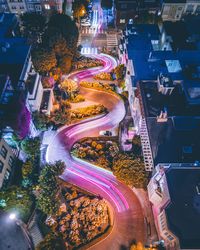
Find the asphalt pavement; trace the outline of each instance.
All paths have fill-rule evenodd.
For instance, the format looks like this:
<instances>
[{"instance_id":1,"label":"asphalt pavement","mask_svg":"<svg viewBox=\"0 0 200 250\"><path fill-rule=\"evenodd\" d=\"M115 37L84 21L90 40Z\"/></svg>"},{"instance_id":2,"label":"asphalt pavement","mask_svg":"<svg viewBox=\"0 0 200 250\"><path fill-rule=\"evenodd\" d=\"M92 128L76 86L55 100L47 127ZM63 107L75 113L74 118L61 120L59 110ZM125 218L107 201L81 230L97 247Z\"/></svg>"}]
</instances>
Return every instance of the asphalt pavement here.
<instances>
[{"instance_id":1,"label":"asphalt pavement","mask_svg":"<svg viewBox=\"0 0 200 250\"><path fill-rule=\"evenodd\" d=\"M96 100L108 107L109 112L106 116L85 122L83 121L77 125L67 126L60 129L51 140L47 149L46 160L52 162L57 160L61 160L65 162L67 167L62 176L62 179L80 187L95 194L100 195L108 201L113 209L114 217L114 223L112 231L109 235L94 246L93 246L88 249L100 250L104 249L113 250L118 250L124 247L129 247L133 240L144 242L146 241L145 220L140 202L137 197L131 189L119 181L109 172L103 169L82 161L72 158L70 154L70 149L76 141L84 137L91 136L98 136L100 130L108 130L118 126L119 122L125 117L125 110L123 101L119 98L113 95L106 93L99 93L96 91ZM97 55L98 58L104 60L104 67L100 67L93 69L87 69L75 74L71 74L71 78L76 78L78 81L85 80L92 75L104 71L110 71L116 64L115 60L111 57L106 55ZM92 93L93 97L95 97L95 93Z\"/></svg>"}]
</instances>

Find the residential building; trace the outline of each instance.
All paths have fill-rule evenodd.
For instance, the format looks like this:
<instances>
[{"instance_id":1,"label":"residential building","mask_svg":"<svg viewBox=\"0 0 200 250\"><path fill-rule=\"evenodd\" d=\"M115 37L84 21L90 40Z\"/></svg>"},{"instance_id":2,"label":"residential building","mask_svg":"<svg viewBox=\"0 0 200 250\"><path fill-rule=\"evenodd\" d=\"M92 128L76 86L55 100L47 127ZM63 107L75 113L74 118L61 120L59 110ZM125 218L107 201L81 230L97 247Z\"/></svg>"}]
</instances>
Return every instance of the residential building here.
<instances>
[{"instance_id":1,"label":"residential building","mask_svg":"<svg viewBox=\"0 0 200 250\"><path fill-rule=\"evenodd\" d=\"M51 89L44 89L43 94L42 100L40 108L40 111L48 115L50 115L50 114L53 109L54 97L53 90Z\"/></svg>"},{"instance_id":2,"label":"residential building","mask_svg":"<svg viewBox=\"0 0 200 250\"><path fill-rule=\"evenodd\" d=\"M32 72L34 73L30 73L27 79L26 84L28 88L28 93L27 98L28 102L31 112L38 111L40 110L41 102L42 102L43 92L43 87L41 81L41 75L40 77L38 73Z\"/></svg>"},{"instance_id":3,"label":"residential building","mask_svg":"<svg viewBox=\"0 0 200 250\"><path fill-rule=\"evenodd\" d=\"M136 15L145 11L147 11L155 13L159 10L160 6L160 1L158 0L116 0L115 2L116 14L116 18L115 16L116 21L116 25L117 27L122 28L126 27L127 24L134 19Z\"/></svg>"},{"instance_id":4,"label":"residential building","mask_svg":"<svg viewBox=\"0 0 200 250\"><path fill-rule=\"evenodd\" d=\"M180 21L173 22L169 21L165 21L163 24L161 32L164 41L168 40L173 50L177 51L178 50L199 50L200 48L200 25L199 27L200 19L200 15L189 15L187 16L186 16ZM178 30L179 32L176 31Z\"/></svg>"},{"instance_id":5,"label":"residential building","mask_svg":"<svg viewBox=\"0 0 200 250\"><path fill-rule=\"evenodd\" d=\"M151 202L159 239L164 241L167 250L173 250L186 249L190 250L195 249L200 249L200 232L199 228L200 220L200 167L199 162L192 164L160 164L156 166L154 174L148 185L148 193L150 202Z\"/></svg>"},{"instance_id":6,"label":"residential building","mask_svg":"<svg viewBox=\"0 0 200 250\"><path fill-rule=\"evenodd\" d=\"M16 160L16 151L12 151L14 150L7 144L5 140L1 138L0 141L0 189L8 184L14 172L14 167Z\"/></svg>"},{"instance_id":7,"label":"residential building","mask_svg":"<svg viewBox=\"0 0 200 250\"><path fill-rule=\"evenodd\" d=\"M63 1L61 0L1 0L0 5L0 12L4 12L17 14L18 15L22 14L26 12L41 12L47 14L54 12L58 12L61 13L62 11L62 7Z\"/></svg>"},{"instance_id":8,"label":"residential building","mask_svg":"<svg viewBox=\"0 0 200 250\"><path fill-rule=\"evenodd\" d=\"M26 3L25 0L7 0L7 3L9 10L10 13L19 14L19 15L22 14L27 11Z\"/></svg>"},{"instance_id":9,"label":"residential building","mask_svg":"<svg viewBox=\"0 0 200 250\"><path fill-rule=\"evenodd\" d=\"M42 1L40 0L25 0L26 2L27 12L42 12Z\"/></svg>"},{"instance_id":10,"label":"residential building","mask_svg":"<svg viewBox=\"0 0 200 250\"><path fill-rule=\"evenodd\" d=\"M163 0L162 5L162 11L161 9L162 15L162 19L165 21L175 21L179 20L184 16L189 14L193 14L197 15L200 14L200 2L197 0Z\"/></svg>"},{"instance_id":11,"label":"residential building","mask_svg":"<svg viewBox=\"0 0 200 250\"><path fill-rule=\"evenodd\" d=\"M141 137L145 167L147 171L151 171L159 163L194 162L200 159L199 145L200 133L199 127L200 123L200 110L199 87L200 79L199 75L200 61L200 51L197 46L189 50L173 50L173 44L158 29L155 25L128 25L123 37L119 49L120 61L126 64L126 88L129 93L129 101L136 131Z\"/></svg>"}]
</instances>

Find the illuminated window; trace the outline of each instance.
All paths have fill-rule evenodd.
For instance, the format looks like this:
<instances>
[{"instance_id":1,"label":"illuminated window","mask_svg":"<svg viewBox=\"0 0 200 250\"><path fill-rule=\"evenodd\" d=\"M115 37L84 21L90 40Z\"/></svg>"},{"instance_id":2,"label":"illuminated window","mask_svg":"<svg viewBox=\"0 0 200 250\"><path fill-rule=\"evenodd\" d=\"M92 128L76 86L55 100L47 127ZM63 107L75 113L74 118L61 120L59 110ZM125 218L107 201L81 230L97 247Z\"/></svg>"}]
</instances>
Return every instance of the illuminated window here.
<instances>
[{"instance_id":1,"label":"illuminated window","mask_svg":"<svg viewBox=\"0 0 200 250\"><path fill-rule=\"evenodd\" d=\"M2 161L0 159L0 174L2 172L4 165Z\"/></svg>"},{"instance_id":2,"label":"illuminated window","mask_svg":"<svg viewBox=\"0 0 200 250\"><path fill-rule=\"evenodd\" d=\"M1 154L4 159L6 159L7 153L8 152L6 148L3 146L2 146L0 154Z\"/></svg>"},{"instance_id":3,"label":"illuminated window","mask_svg":"<svg viewBox=\"0 0 200 250\"><path fill-rule=\"evenodd\" d=\"M50 5L48 4L46 4L44 5L45 9L50 10Z\"/></svg>"},{"instance_id":4,"label":"illuminated window","mask_svg":"<svg viewBox=\"0 0 200 250\"><path fill-rule=\"evenodd\" d=\"M120 19L120 23L125 23L125 19Z\"/></svg>"}]
</instances>

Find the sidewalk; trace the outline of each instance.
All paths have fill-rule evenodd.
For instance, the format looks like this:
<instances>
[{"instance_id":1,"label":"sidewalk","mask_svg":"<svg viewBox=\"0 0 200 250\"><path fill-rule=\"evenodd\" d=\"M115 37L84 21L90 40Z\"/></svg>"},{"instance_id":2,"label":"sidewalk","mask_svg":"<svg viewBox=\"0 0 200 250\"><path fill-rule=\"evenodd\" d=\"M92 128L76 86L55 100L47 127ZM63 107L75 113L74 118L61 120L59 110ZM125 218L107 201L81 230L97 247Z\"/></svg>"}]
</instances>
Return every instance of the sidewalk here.
<instances>
[{"instance_id":1,"label":"sidewalk","mask_svg":"<svg viewBox=\"0 0 200 250\"><path fill-rule=\"evenodd\" d=\"M139 200L143 209L144 217L145 217L146 231L146 244L150 245L152 243L156 241L158 241L158 237L154 221L153 213L151 208L151 204L150 204L147 191L146 191L143 189L139 189L133 188L133 192L135 193Z\"/></svg>"}]
</instances>

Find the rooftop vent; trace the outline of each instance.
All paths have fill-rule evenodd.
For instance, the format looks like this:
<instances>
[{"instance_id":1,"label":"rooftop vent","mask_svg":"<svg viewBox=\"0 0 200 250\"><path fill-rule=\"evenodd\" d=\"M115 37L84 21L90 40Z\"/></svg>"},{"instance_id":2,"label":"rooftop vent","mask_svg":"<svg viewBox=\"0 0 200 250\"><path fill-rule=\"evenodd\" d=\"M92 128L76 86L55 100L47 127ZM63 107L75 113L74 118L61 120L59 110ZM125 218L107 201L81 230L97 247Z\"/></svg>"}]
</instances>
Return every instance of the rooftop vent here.
<instances>
[{"instance_id":1,"label":"rooftop vent","mask_svg":"<svg viewBox=\"0 0 200 250\"><path fill-rule=\"evenodd\" d=\"M157 122L167 122L168 121L168 117L167 110L165 107L163 111L162 109L159 116L157 116Z\"/></svg>"}]
</instances>

